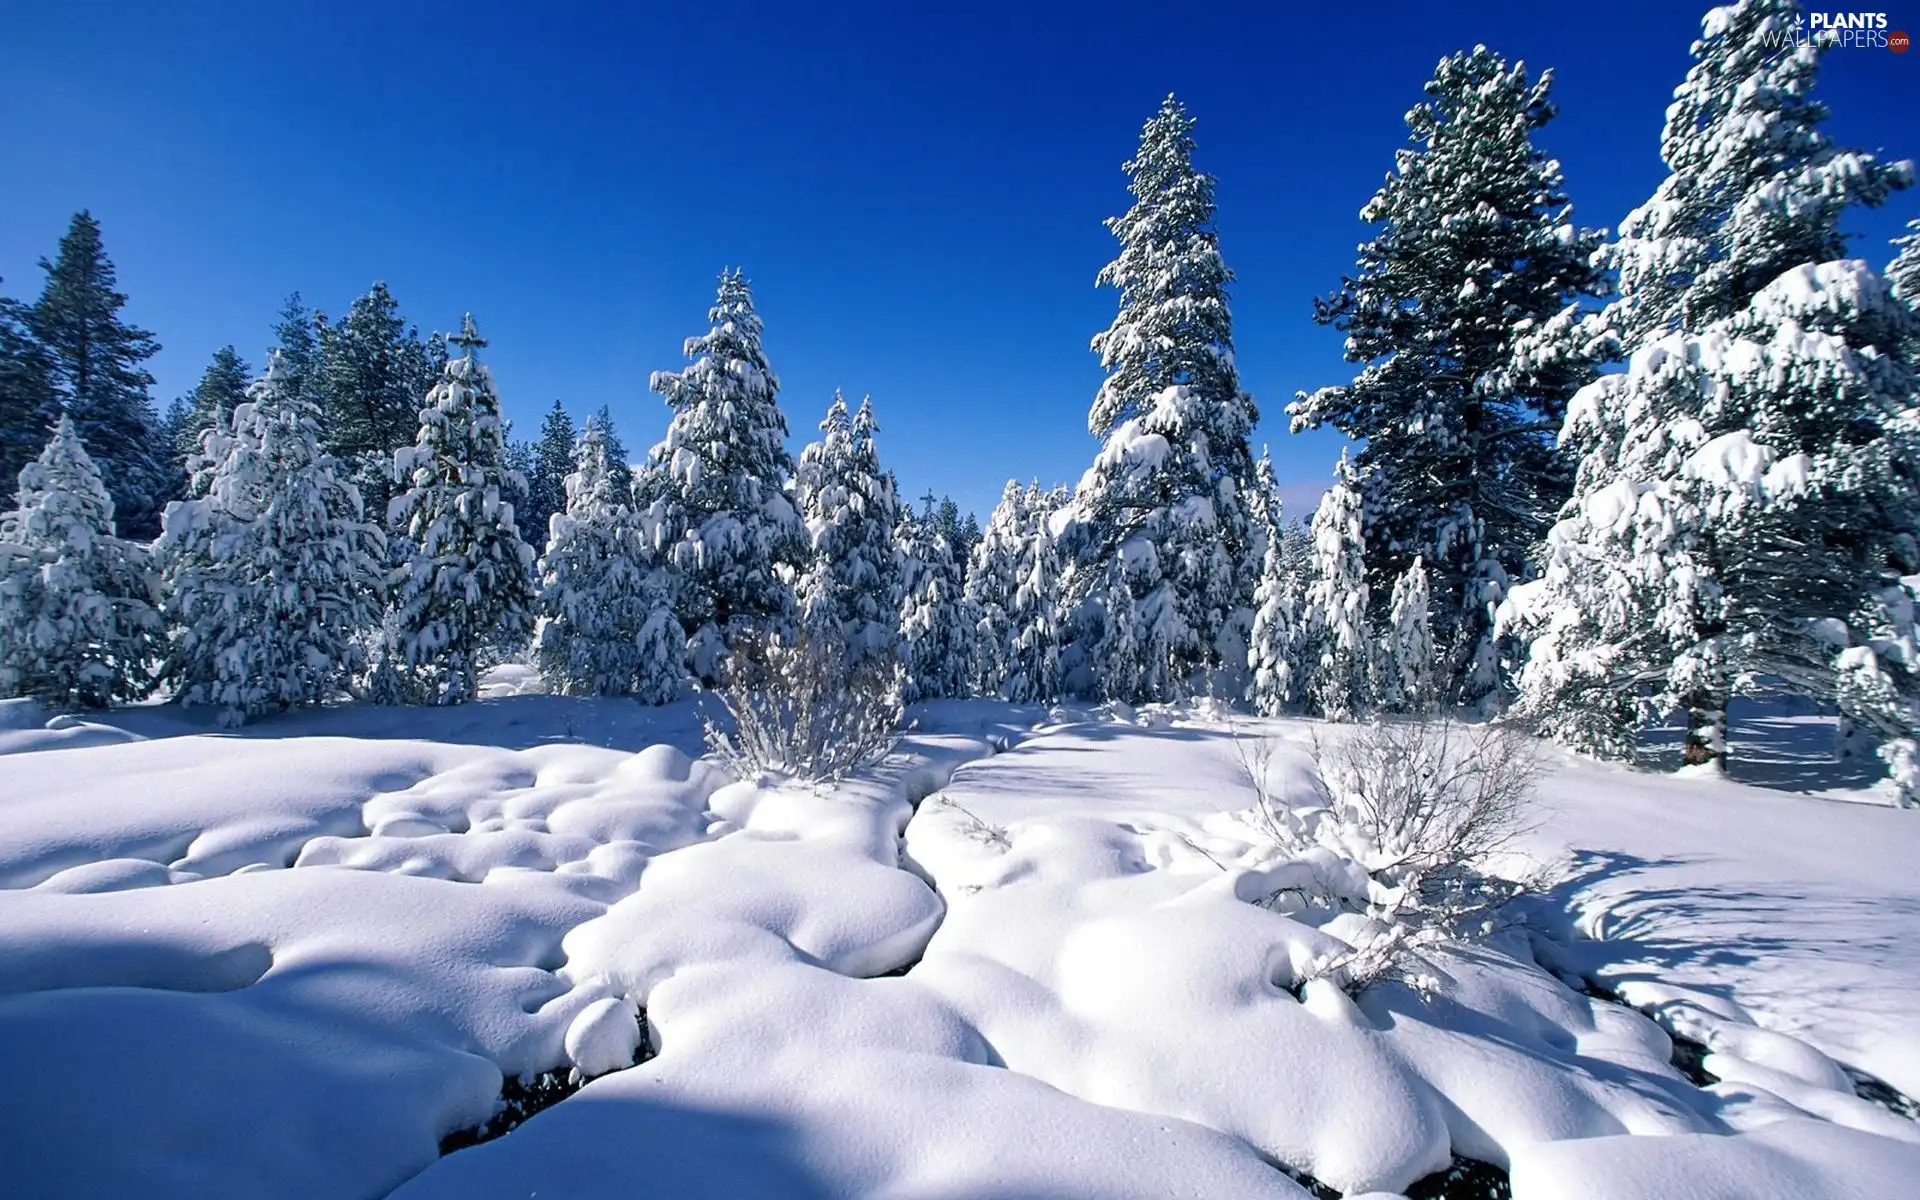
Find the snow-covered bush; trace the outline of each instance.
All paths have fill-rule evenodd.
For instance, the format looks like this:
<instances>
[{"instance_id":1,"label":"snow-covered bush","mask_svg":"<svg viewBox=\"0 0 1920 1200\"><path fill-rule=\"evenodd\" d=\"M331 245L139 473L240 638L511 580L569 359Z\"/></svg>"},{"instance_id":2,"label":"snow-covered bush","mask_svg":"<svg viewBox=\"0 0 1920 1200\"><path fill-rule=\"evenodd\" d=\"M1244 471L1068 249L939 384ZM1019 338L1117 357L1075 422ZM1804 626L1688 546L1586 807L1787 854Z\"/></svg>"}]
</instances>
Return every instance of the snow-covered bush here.
<instances>
[{"instance_id":1,"label":"snow-covered bush","mask_svg":"<svg viewBox=\"0 0 1920 1200\"><path fill-rule=\"evenodd\" d=\"M1322 793L1313 804L1295 805L1268 784L1275 744L1241 739L1242 764L1257 796L1252 820L1286 861L1264 874L1264 905L1319 925L1351 947L1310 964L1300 978L1330 978L1353 994L1382 979L1398 979L1425 990L1434 976L1419 952L1440 942L1472 940L1490 931L1492 913L1526 885L1486 876L1481 868L1528 828L1528 807L1539 767L1525 738L1504 727L1485 725L1464 728L1443 720L1379 723L1313 744Z\"/></svg>"},{"instance_id":2,"label":"snow-covered bush","mask_svg":"<svg viewBox=\"0 0 1920 1200\"><path fill-rule=\"evenodd\" d=\"M727 663L725 679L714 691L726 720L705 719L707 747L743 780L773 773L813 781L832 781L886 756L897 741L894 731L903 714L899 665L886 666L870 661L851 663L843 643L828 634L803 631L790 639L764 634L735 641Z\"/></svg>"}]
</instances>

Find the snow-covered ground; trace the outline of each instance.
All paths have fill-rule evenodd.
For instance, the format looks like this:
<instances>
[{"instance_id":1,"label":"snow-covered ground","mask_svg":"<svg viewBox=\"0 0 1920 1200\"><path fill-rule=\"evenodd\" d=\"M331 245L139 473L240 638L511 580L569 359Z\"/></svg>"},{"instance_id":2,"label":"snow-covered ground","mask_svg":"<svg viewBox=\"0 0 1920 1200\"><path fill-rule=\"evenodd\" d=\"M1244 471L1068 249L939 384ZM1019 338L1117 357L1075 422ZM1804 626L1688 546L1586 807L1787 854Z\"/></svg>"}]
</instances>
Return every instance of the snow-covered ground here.
<instances>
[{"instance_id":1,"label":"snow-covered ground","mask_svg":"<svg viewBox=\"0 0 1920 1200\"><path fill-rule=\"evenodd\" d=\"M486 700L453 711L343 709L213 734L162 708L74 722L13 702L0 707L0 1046L11 1069L0 1110L9 1191L25 1196L470 1196L1303 1197L1289 1173L1349 1195L1402 1190L1461 1156L1511 1168L1515 1197L1895 1197L1920 1195L1920 1125L1856 1096L1840 1063L1920 1093L1920 823L1861 792L1792 792L1833 783L1775 763L1764 787L1636 773L1550 754L1528 857L1567 864L1564 881L1489 946L1438 960L1448 978L1432 998L1382 983L1358 1000L1300 973L1337 935L1257 906L1281 865L1245 812L1253 801L1235 734L1278 742L1272 780L1300 799L1312 795L1311 724L1025 710L978 702L925 705L894 759L833 789L737 783L700 758L696 712L535 695L522 675L496 673ZM441 1139L489 1120L504 1079L572 1066L597 1079L502 1137L441 1156ZM1639 1012L1565 986L1585 975L1709 1048L1705 1089L1671 1066L1668 1036Z\"/></svg>"}]
</instances>

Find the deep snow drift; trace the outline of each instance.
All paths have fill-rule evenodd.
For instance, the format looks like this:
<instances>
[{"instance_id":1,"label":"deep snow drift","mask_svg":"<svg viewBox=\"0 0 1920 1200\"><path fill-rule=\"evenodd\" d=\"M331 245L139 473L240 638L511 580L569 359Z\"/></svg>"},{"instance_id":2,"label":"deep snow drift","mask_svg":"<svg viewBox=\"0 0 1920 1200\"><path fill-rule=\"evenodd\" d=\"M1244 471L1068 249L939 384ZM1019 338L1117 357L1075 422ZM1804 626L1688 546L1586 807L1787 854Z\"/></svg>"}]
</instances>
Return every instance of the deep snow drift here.
<instances>
[{"instance_id":1,"label":"deep snow drift","mask_svg":"<svg viewBox=\"0 0 1920 1200\"><path fill-rule=\"evenodd\" d=\"M1432 998L1384 983L1353 999L1300 973L1342 933L1254 905L1285 864L1259 833L1235 735L1279 742L1272 779L1297 803L1313 802L1312 724L946 703L924 706L894 759L833 789L739 783L700 758L695 712L528 695L524 674L498 673L482 703L450 711L345 709L213 735L163 709L80 722L0 705L0 1048L13 1070L0 1110L11 1183L22 1195L365 1196L1304 1196L1282 1168L1348 1194L1402 1189L1461 1155L1510 1167L1516 1197L1867 1197L1917 1194L1920 1125L1856 1097L1841 1064L1919 1092L1919 826L1909 812L1729 783L1638 774L1554 755L1527 855L1570 864L1563 883L1485 947L1435 958L1446 979ZM573 1067L594 1082L500 1138L439 1158L440 1138L487 1121L506 1077ZM1707 1089L1670 1066L1668 1036L1643 1015L1566 986L1585 974L1709 1048ZM654 1055L633 1068L642 1005Z\"/></svg>"}]
</instances>

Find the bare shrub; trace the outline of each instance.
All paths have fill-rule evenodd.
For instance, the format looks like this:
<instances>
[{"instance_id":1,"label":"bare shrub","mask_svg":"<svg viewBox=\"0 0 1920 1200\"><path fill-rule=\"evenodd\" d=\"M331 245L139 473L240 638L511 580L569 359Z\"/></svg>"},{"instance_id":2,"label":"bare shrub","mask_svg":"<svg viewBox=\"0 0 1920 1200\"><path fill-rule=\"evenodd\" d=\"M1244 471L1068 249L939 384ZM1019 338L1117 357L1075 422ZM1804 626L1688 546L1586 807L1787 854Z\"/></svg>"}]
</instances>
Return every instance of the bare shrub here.
<instances>
[{"instance_id":1,"label":"bare shrub","mask_svg":"<svg viewBox=\"0 0 1920 1200\"><path fill-rule=\"evenodd\" d=\"M1280 911L1324 917L1350 913L1365 917L1363 929L1347 940L1352 948L1314 964L1308 978L1332 978L1354 994L1381 979L1396 978L1427 991L1434 977L1419 950L1443 941L1473 940L1491 932L1493 911L1530 887L1530 882L1488 877L1480 868L1530 828L1528 810L1539 768L1527 738L1503 726L1461 726L1442 719L1374 724L1332 741L1316 738L1312 749L1322 788L1317 804L1293 805L1273 791L1269 777L1275 746L1239 739L1242 765L1256 792L1255 824L1280 850L1295 860L1324 864L1328 851L1359 870L1284 871L1263 903Z\"/></svg>"},{"instance_id":2,"label":"bare shrub","mask_svg":"<svg viewBox=\"0 0 1920 1200\"><path fill-rule=\"evenodd\" d=\"M844 647L834 638L804 632L790 640L767 636L739 640L729 657L723 684L712 693L724 713L724 720L707 715L703 722L706 745L741 779L770 773L817 781L832 781L885 757L897 742L896 729L903 712L899 665L850 667Z\"/></svg>"}]
</instances>

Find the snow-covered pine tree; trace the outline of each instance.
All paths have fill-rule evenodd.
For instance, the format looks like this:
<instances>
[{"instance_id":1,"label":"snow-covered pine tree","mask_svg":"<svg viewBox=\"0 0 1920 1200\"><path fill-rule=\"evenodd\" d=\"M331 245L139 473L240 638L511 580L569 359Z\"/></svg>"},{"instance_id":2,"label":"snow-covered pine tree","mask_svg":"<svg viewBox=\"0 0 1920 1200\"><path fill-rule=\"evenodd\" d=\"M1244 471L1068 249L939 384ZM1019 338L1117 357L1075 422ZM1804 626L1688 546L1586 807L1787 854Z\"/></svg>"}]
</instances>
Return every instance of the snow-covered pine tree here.
<instances>
[{"instance_id":1,"label":"snow-covered pine tree","mask_svg":"<svg viewBox=\"0 0 1920 1200\"><path fill-rule=\"evenodd\" d=\"M1571 407L1560 442L1579 459L1574 496L1549 538L1546 573L1502 618L1532 641L1522 679L1522 708L1563 740L1598 752L1632 753L1641 721L1664 710L1687 710L1686 762L1717 767L1725 762L1727 702L1767 674L1811 695L1833 695L1834 638L1858 644L1873 621L1860 615L1914 566L1912 373L1905 346L1911 317L1865 264L1845 260L1839 217L1849 203L1874 204L1912 180L1912 167L1837 147L1817 128L1826 111L1810 95L1824 45L1816 39L1779 49L1800 11L1785 0L1742 0L1706 14L1693 66L1670 111L1661 149L1672 173L1600 256L1620 272L1620 298L1583 326L1580 338L1630 350L1629 370L1591 383Z\"/></svg>"},{"instance_id":2,"label":"snow-covered pine tree","mask_svg":"<svg viewBox=\"0 0 1920 1200\"><path fill-rule=\"evenodd\" d=\"M143 364L160 349L150 333L126 324L119 315L128 298L117 290L116 270L104 250L99 223L86 210L75 215L53 261L40 260L47 277L41 297L27 313L28 326L46 353L61 404L90 451L115 505L120 531L130 539L148 540L159 530L160 498L170 482L156 434L161 422L148 393L154 379Z\"/></svg>"},{"instance_id":3,"label":"snow-covered pine tree","mask_svg":"<svg viewBox=\"0 0 1920 1200\"><path fill-rule=\"evenodd\" d=\"M1060 569L1049 521L1068 499L1064 489L1044 490L1035 482L1023 487L1010 479L974 551L966 583L965 600L972 619L973 693L1027 702L1054 700L1059 694L1058 600L1055 591Z\"/></svg>"},{"instance_id":4,"label":"snow-covered pine tree","mask_svg":"<svg viewBox=\"0 0 1920 1200\"><path fill-rule=\"evenodd\" d=\"M894 535L901 514L892 478L880 465L874 434L879 430L869 400L863 400L856 417L850 418L844 398L837 390L821 425L822 439L804 447L795 476L796 496L810 541L811 558L796 588L802 625L844 647L850 672L873 666L889 669L899 654L901 563Z\"/></svg>"},{"instance_id":5,"label":"snow-covered pine tree","mask_svg":"<svg viewBox=\"0 0 1920 1200\"><path fill-rule=\"evenodd\" d=\"M1064 582L1071 620L1085 636L1102 623L1112 587L1123 577L1167 658L1150 664L1140 681L1157 699L1198 686L1208 670L1244 671L1253 587L1261 564L1246 497L1254 485L1254 461L1249 439L1258 411L1240 384L1234 363L1227 286L1232 277L1217 248L1213 178L1193 168L1193 121L1171 95L1143 129L1139 153L1125 165L1135 203L1126 214L1107 222L1122 248L1096 281L1120 290L1120 309L1112 325L1092 340L1107 374L1090 410L1089 429L1107 445L1081 482L1061 539L1073 562ZM1092 687L1094 671L1084 643L1076 678Z\"/></svg>"},{"instance_id":6,"label":"snow-covered pine tree","mask_svg":"<svg viewBox=\"0 0 1920 1200\"><path fill-rule=\"evenodd\" d=\"M30 329L27 309L14 299L0 296L0 481L16 481L21 468L36 457L45 444L57 415L58 397L53 386L49 356Z\"/></svg>"},{"instance_id":7,"label":"snow-covered pine tree","mask_svg":"<svg viewBox=\"0 0 1920 1200\"><path fill-rule=\"evenodd\" d=\"M1315 320L1345 331L1347 360L1364 365L1351 384L1299 395L1289 409L1294 431L1330 424L1365 446L1355 459L1365 491L1371 592L1384 605L1394 581L1420 557L1431 574L1435 636L1448 657L1439 682L1448 699L1473 706L1494 701L1500 688L1491 614L1570 491L1570 478L1552 443L1570 397L1592 374L1591 364L1575 356L1524 353L1523 344L1540 326L1566 324L1576 298L1604 285L1589 261L1601 235L1573 226L1560 164L1533 146L1533 134L1553 117L1550 70L1531 80L1524 66L1480 46L1442 59L1425 88L1429 98L1406 114L1411 146L1398 152L1395 172L1360 212L1380 232L1361 248L1357 270L1333 297L1315 303Z\"/></svg>"},{"instance_id":8,"label":"snow-covered pine tree","mask_svg":"<svg viewBox=\"0 0 1920 1200\"><path fill-rule=\"evenodd\" d=\"M1435 680L1436 652L1431 631L1431 606L1428 577L1423 560L1417 555L1412 564L1394 581L1377 675L1377 690L1381 707L1392 712L1424 712L1436 701Z\"/></svg>"},{"instance_id":9,"label":"snow-covered pine tree","mask_svg":"<svg viewBox=\"0 0 1920 1200\"><path fill-rule=\"evenodd\" d=\"M1321 715L1332 721L1350 721L1372 707L1368 569L1360 480L1344 454L1336 469L1336 485L1323 496L1311 522L1314 547L1313 576L1305 598L1303 618L1318 654L1307 691Z\"/></svg>"},{"instance_id":10,"label":"snow-covered pine tree","mask_svg":"<svg viewBox=\"0 0 1920 1200\"><path fill-rule=\"evenodd\" d=\"M554 514L568 510L571 504L567 480L577 469L577 455L581 435L561 401L556 399L543 419L539 437L532 447L532 468L528 473L528 498L522 526L530 538L539 541L545 538ZM604 427L597 438L598 451L604 458L607 431Z\"/></svg>"},{"instance_id":11,"label":"snow-covered pine tree","mask_svg":"<svg viewBox=\"0 0 1920 1200\"><path fill-rule=\"evenodd\" d=\"M188 481L193 472L188 463L201 453L202 436L209 430L223 427L238 406L246 402L252 379L251 369L231 345L217 351L193 392L173 403L162 425L166 438L164 451L167 467L172 479L166 498L173 501L188 496Z\"/></svg>"},{"instance_id":12,"label":"snow-covered pine tree","mask_svg":"<svg viewBox=\"0 0 1920 1200\"><path fill-rule=\"evenodd\" d=\"M390 468L396 451L409 446L420 426L422 397L435 385L445 358L445 343L436 338L424 343L399 314L397 302L384 282L376 282L367 294L355 299L338 322L318 325L319 353L316 384L321 394L327 449L348 466L370 514L385 511L395 490Z\"/></svg>"},{"instance_id":13,"label":"snow-covered pine tree","mask_svg":"<svg viewBox=\"0 0 1920 1200\"><path fill-rule=\"evenodd\" d=\"M298 397L324 416L324 397L321 387L321 343L318 331L321 323L319 315L304 303L300 293L294 292L288 296L272 329L275 337L274 351L280 358L281 388Z\"/></svg>"},{"instance_id":14,"label":"snow-covered pine tree","mask_svg":"<svg viewBox=\"0 0 1920 1200\"><path fill-rule=\"evenodd\" d=\"M1142 613L1123 573L1113 572L1103 595L1097 598L1100 625L1095 649L1094 696L1129 703L1155 693L1150 678L1155 672L1154 658L1157 647L1143 624Z\"/></svg>"},{"instance_id":15,"label":"snow-covered pine tree","mask_svg":"<svg viewBox=\"0 0 1920 1200\"><path fill-rule=\"evenodd\" d=\"M1255 521L1263 540L1262 571L1254 595L1255 609L1249 644L1249 698L1261 716L1276 716L1283 712L1295 693L1293 668L1298 593L1290 572L1282 531L1283 511L1269 459L1263 454L1256 467L1258 484L1252 496Z\"/></svg>"},{"instance_id":16,"label":"snow-covered pine tree","mask_svg":"<svg viewBox=\"0 0 1920 1200\"><path fill-rule=\"evenodd\" d=\"M441 380L426 397L415 444L394 453L394 478L404 490L391 501L388 526L408 543L407 557L392 573L387 665L396 674L401 698L435 704L460 703L475 696L483 647L527 638L535 610L531 569L536 557L519 532L512 505L502 497L512 484L506 467L500 404L490 372L474 354L484 344L469 314L461 334L447 340L461 352L446 363Z\"/></svg>"},{"instance_id":17,"label":"snow-covered pine tree","mask_svg":"<svg viewBox=\"0 0 1920 1200\"><path fill-rule=\"evenodd\" d=\"M1691 52L1695 61L1668 108L1660 152L1671 171L1649 200L1622 219L1617 238L1601 248L1597 262L1618 272L1617 296L1588 333L1612 336L1625 351L1675 329L1698 330L1737 312L1788 268L1846 257L1838 216L1853 203L1876 205L1911 180L1911 165L1879 163L1868 154L1835 146L1819 127L1828 112L1811 94L1827 41L1804 36L1801 8L1794 0L1742 0L1707 12Z\"/></svg>"},{"instance_id":18,"label":"snow-covered pine tree","mask_svg":"<svg viewBox=\"0 0 1920 1200\"><path fill-rule=\"evenodd\" d=\"M970 687L981 696L1001 696L1010 673L1011 647L1015 630L1013 611L1019 585L1018 564L1026 531L1025 491L1015 480L1009 480L973 552L967 576L965 598L973 620Z\"/></svg>"},{"instance_id":19,"label":"snow-covered pine tree","mask_svg":"<svg viewBox=\"0 0 1920 1200\"><path fill-rule=\"evenodd\" d=\"M608 467L611 482L616 498L622 503L633 506L635 493L635 471L628 458L628 452L612 418L610 406L603 404L590 418L602 427L607 447Z\"/></svg>"},{"instance_id":20,"label":"snow-covered pine tree","mask_svg":"<svg viewBox=\"0 0 1920 1200\"><path fill-rule=\"evenodd\" d=\"M221 723L235 725L266 712L321 703L345 690L358 675L363 638L380 620L386 544L378 524L365 518L358 491L320 446L320 413L310 397L293 389L277 352L270 352L266 375L251 385L244 400L225 415L211 414L192 467L194 499L169 504L155 550L162 563L167 616L175 628L164 673L180 703L217 706Z\"/></svg>"},{"instance_id":21,"label":"snow-covered pine tree","mask_svg":"<svg viewBox=\"0 0 1920 1200\"><path fill-rule=\"evenodd\" d=\"M973 616L966 589L965 543L956 505L950 499L937 503L929 493L919 514L904 511L895 535L901 560L900 659L905 671L904 699L908 701L965 696L971 687Z\"/></svg>"},{"instance_id":22,"label":"snow-covered pine tree","mask_svg":"<svg viewBox=\"0 0 1920 1200\"><path fill-rule=\"evenodd\" d=\"M116 537L112 500L70 416L61 417L40 456L21 470L13 510L0 515L0 695L32 697L55 706L105 707L115 701L137 699L147 693L163 627L157 610L158 582L147 547Z\"/></svg>"},{"instance_id":23,"label":"snow-covered pine tree","mask_svg":"<svg viewBox=\"0 0 1920 1200\"><path fill-rule=\"evenodd\" d=\"M1605 375L1575 397L1562 441L1582 458L1576 499L1549 536L1545 576L1517 591L1502 619L1531 639L1519 706L1562 740L1603 753L1631 754L1641 721L1680 708L1688 714L1685 762L1716 767L1725 764L1728 699L1777 679L1799 694L1834 700L1853 651L1878 645L1881 599L1919 568L1911 531L1920 527L1912 373L1898 348L1913 319L1866 263L1844 260L1792 268L1736 312L1696 333L1676 332L1642 343L1623 373ZM1897 706L1846 714L1884 736L1905 739ZM1897 653L1884 663L1885 686L1908 695L1912 667Z\"/></svg>"},{"instance_id":24,"label":"snow-covered pine tree","mask_svg":"<svg viewBox=\"0 0 1920 1200\"><path fill-rule=\"evenodd\" d=\"M670 573L653 562L636 514L620 497L615 468L625 468L609 454L609 429L597 418L590 418L578 441L574 471L564 480L568 506L551 518L547 549L540 562L540 618L534 640L535 656L551 692L570 695L632 695L649 704L666 703L680 696L685 678L685 638L673 610Z\"/></svg>"},{"instance_id":25,"label":"snow-covered pine tree","mask_svg":"<svg viewBox=\"0 0 1920 1200\"><path fill-rule=\"evenodd\" d=\"M1907 306L1916 316L1915 333L1906 340L1905 353L1910 366L1920 367L1920 218L1908 223L1909 234L1893 240L1898 252L1886 269L1885 275L1894 296Z\"/></svg>"},{"instance_id":26,"label":"snow-covered pine tree","mask_svg":"<svg viewBox=\"0 0 1920 1200\"><path fill-rule=\"evenodd\" d=\"M689 664L696 678L707 685L718 681L731 640L738 634L781 634L792 630L796 608L790 578L807 563L807 529L783 488L795 465L785 448L788 425L777 403L777 382L761 346L762 327L747 282L738 271L722 274L707 333L688 340L685 351L692 364L679 372L655 372L650 383L674 411L664 439L652 449L643 499L662 554L679 575L677 612L688 637Z\"/></svg>"},{"instance_id":27,"label":"snow-covered pine tree","mask_svg":"<svg viewBox=\"0 0 1920 1200\"><path fill-rule=\"evenodd\" d=\"M1037 482L1030 483L1023 499L1023 532L1014 566L1016 583L1009 612L1013 633L1003 694L1010 700L1027 703L1053 701L1063 694L1061 581L1065 570L1056 527L1072 496L1065 488L1042 489Z\"/></svg>"}]
</instances>

